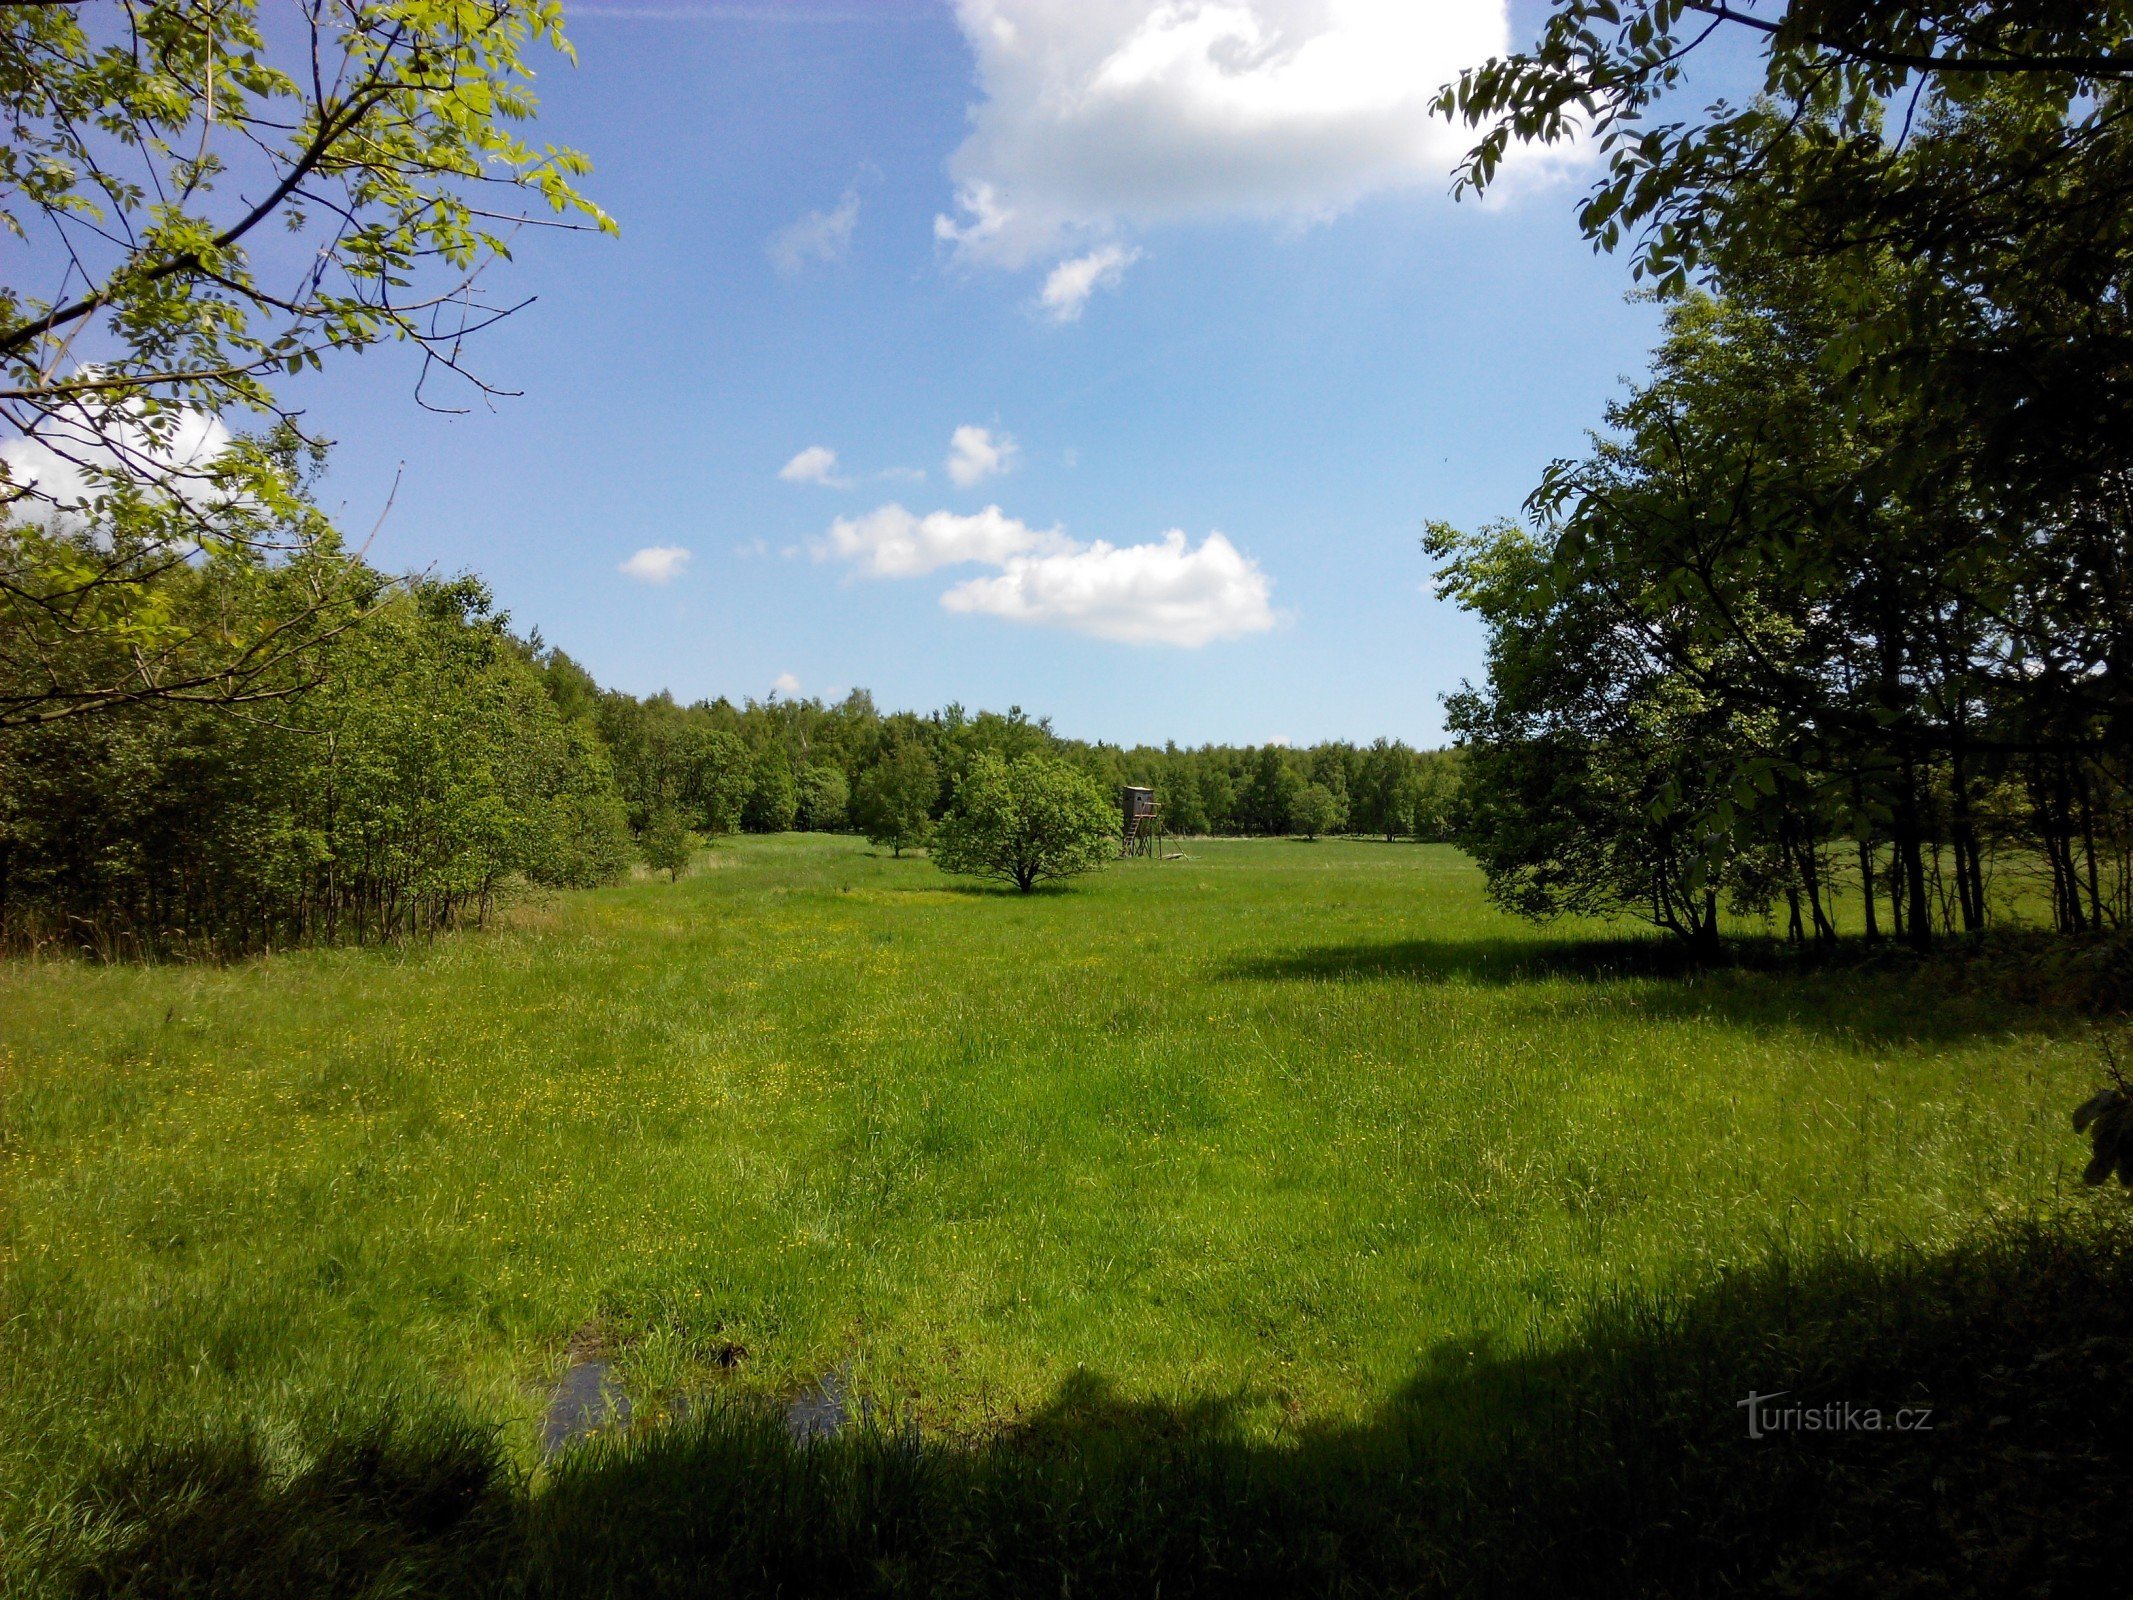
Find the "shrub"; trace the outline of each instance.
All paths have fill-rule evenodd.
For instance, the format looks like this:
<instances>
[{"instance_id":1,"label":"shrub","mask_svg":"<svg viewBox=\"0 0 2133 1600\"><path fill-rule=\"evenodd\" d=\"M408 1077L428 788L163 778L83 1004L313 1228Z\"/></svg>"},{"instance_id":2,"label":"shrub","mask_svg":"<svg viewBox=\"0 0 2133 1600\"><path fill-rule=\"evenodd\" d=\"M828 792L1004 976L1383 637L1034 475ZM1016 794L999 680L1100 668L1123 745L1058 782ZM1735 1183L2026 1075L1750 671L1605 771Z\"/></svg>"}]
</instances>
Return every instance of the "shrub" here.
<instances>
[{"instance_id":1,"label":"shrub","mask_svg":"<svg viewBox=\"0 0 2133 1600\"><path fill-rule=\"evenodd\" d=\"M653 813L642 840L642 848L646 863L656 870L666 870L674 882L691 861L696 841L679 812L669 807L661 807Z\"/></svg>"},{"instance_id":2,"label":"shrub","mask_svg":"<svg viewBox=\"0 0 2133 1600\"><path fill-rule=\"evenodd\" d=\"M934 861L945 871L1013 883L1021 892L1030 892L1039 882L1064 879L1099 868L1118 853L1118 810L1097 783L1059 760L1031 754L1009 761L987 754L976 761L957 790L954 805L940 826L933 852Z\"/></svg>"},{"instance_id":3,"label":"shrub","mask_svg":"<svg viewBox=\"0 0 2133 1600\"><path fill-rule=\"evenodd\" d=\"M626 804L616 794L595 792L569 797L557 807L555 851L546 881L557 887L590 888L613 884L628 874L633 852Z\"/></svg>"}]
</instances>

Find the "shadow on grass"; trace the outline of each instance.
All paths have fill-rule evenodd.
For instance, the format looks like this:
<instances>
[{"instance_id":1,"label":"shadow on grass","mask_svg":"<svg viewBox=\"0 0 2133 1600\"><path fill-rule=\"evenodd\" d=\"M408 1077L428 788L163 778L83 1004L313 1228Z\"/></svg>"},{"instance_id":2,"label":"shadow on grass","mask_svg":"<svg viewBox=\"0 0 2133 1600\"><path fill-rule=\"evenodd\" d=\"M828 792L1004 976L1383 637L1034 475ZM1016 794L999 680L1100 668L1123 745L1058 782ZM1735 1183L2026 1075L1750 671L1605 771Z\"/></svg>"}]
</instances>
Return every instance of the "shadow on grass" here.
<instances>
[{"instance_id":1,"label":"shadow on grass","mask_svg":"<svg viewBox=\"0 0 2133 1600\"><path fill-rule=\"evenodd\" d=\"M419 1587L443 1594L482 1594L498 1571L497 1561L516 1543L519 1510L508 1493L493 1431L436 1414L418 1421L390 1414L318 1443L303 1471L277 1472L255 1436L153 1444L125 1455L86 1491L75 1508L78 1522L115 1534L79 1560L44 1573L51 1591L85 1597L116 1595L268 1596L388 1592L395 1575L419 1575Z\"/></svg>"},{"instance_id":2,"label":"shadow on grass","mask_svg":"<svg viewBox=\"0 0 2133 1600\"><path fill-rule=\"evenodd\" d=\"M1459 981L1507 986L1555 976L1594 981L1649 977L1676 977L1711 969L1710 961L1700 960L1679 941L1644 938L1601 940L1544 940L1503 938L1470 940L1414 940L1306 947L1238 962L1225 975L1253 979L1328 981L1393 978L1427 982Z\"/></svg>"},{"instance_id":3,"label":"shadow on grass","mask_svg":"<svg viewBox=\"0 0 2133 1600\"><path fill-rule=\"evenodd\" d=\"M1240 1437L1223 1402L1177 1407L1124 1399L1099 1376L1076 1377L1041 1412L999 1437L963 1444L872 1431L796 1446L776 1416L732 1407L635 1439L571 1450L534 1484L504 1468L491 1436L442 1425L383 1430L278 1482L245 1449L177 1451L95 1486L71 1527L97 1530L97 1554L51 1574L77 1594L984 1595L1329 1594L1582 1595L2123 1593L2133 1542L2133 1419L2124 1361L2133 1348L2133 1238L2116 1204L2093 1215L2007 1226L1956 1249L1889 1260L1777 1260L1678 1297L1630 1297L1597 1309L1565 1348L1512 1353L1440 1347L1376 1418L1276 1445ZM1763 1418L1795 1405L1848 1428L1774 1427L1751 1439L1740 1400L1782 1392ZM1931 1414L1898 1431L1898 1409Z\"/></svg>"},{"instance_id":4,"label":"shadow on grass","mask_svg":"<svg viewBox=\"0 0 2133 1600\"><path fill-rule=\"evenodd\" d=\"M1066 881L1051 881L1041 882L1026 891L1011 883L945 877L918 892L944 893L975 900L1031 901L1076 894L1079 884Z\"/></svg>"},{"instance_id":5,"label":"shadow on grass","mask_svg":"<svg viewBox=\"0 0 2133 1600\"><path fill-rule=\"evenodd\" d=\"M838 893L856 894L888 903L938 901L942 899L985 901L1005 900L1010 901L1034 900L1074 893L1077 885L1069 883L1040 883L1027 892L1019 889L1012 884L941 875L921 881L838 886Z\"/></svg>"},{"instance_id":6,"label":"shadow on grass","mask_svg":"<svg viewBox=\"0 0 2133 1600\"><path fill-rule=\"evenodd\" d=\"M1619 987L1611 998L1641 1015L1719 1018L1768 1026L1787 1025L1872 1037L1954 1039L1981 1032L2059 1032L2083 1025L2084 1017L2121 1011L2133 1002L2133 945L2123 938L2071 939L2038 931L2010 931L1979 939L1947 940L1930 953L1854 940L1825 953L1802 949L1775 938L1732 938L1715 954L1695 951L1685 941L1655 936L1606 939L1425 939L1306 947L1236 962L1221 974L1233 980L1320 982L1388 980L1504 987L1550 979Z\"/></svg>"}]
</instances>

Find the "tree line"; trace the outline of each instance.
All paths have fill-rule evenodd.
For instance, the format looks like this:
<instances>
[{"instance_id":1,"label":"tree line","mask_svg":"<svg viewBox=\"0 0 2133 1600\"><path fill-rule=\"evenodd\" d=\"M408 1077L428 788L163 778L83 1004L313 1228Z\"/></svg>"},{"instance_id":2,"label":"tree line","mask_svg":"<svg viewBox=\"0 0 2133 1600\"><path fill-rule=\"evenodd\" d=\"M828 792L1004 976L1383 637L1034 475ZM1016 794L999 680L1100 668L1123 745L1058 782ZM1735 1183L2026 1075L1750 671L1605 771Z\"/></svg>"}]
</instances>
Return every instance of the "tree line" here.
<instances>
[{"instance_id":1,"label":"tree line","mask_svg":"<svg viewBox=\"0 0 2133 1600\"><path fill-rule=\"evenodd\" d=\"M214 562L172 567L145 591L175 628L207 632L313 591L307 559L333 563L344 615L253 683L262 694L239 705L149 698L0 732L0 940L55 940L117 954L186 950L241 951L305 943L392 938L480 922L514 889L610 884L641 862L678 874L702 840L736 832L859 831L896 852L929 845L976 773L1040 755L1077 771L1105 795L1130 782L1155 787L1174 833L1319 833L1349 829L1392 837L1443 838L1452 783L1449 758L1381 740L1372 746L1140 748L1067 740L1024 712L881 713L863 689L841 699L679 702L603 689L569 656L514 632L477 579L395 581L327 550L273 567Z\"/></svg>"},{"instance_id":2,"label":"tree line","mask_svg":"<svg viewBox=\"0 0 2133 1600\"><path fill-rule=\"evenodd\" d=\"M1343 833L1438 840L1449 836L1455 757L1381 739L1368 746L1331 742L1310 746L1132 746L1067 739L1021 709L971 712L957 704L929 714L881 711L864 688L831 705L815 699L713 700L684 705L665 695L642 698L600 688L582 667L557 650L540 657L556 703L596 728L612 762L634 829L645 835L674 820L698 834L852 829L898 850L923 845L979 757L1044 753L1062 759L1112 792L1129 783L1153 788L1170 832L1185 835L1274 835Z\"/></svg>"}]
</instances>

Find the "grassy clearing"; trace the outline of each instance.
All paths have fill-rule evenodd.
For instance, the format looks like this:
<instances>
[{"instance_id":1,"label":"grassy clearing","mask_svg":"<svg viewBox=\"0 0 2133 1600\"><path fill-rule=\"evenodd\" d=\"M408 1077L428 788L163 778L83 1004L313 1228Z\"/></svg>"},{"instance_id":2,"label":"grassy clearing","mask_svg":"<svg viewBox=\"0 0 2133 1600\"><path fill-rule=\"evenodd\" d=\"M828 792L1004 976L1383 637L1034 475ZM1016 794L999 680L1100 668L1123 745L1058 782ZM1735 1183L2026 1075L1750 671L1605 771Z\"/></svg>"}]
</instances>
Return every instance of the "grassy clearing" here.
<instances>
[{"instance_id":1,"label":"grassy clearing","mask_svg":"<svg viewBox=\"0 0 2133 1600\"><path fill-rule=\"evenodd\" d=\"M692 878L562 898L503 931L384 952L310 952L226 968L15 965L0 972L6 1346L0 1354L0 1526L15 1551L105 1548L156 1448L208 1451L225 1486L340 1462L366 1427L473 1430L507 1471L532 1467L539 1415L576 1331L605 1338L641 1413L795 1392L828 1370L935 1437L1021 1439L1091 1409L1266 1455L1371 1433L1398 1398L1402 1433L1453 1449L1551 1355L1592 1345L1594 1305L1632 1290L1686 1295L1775 1257L1856 1262L1961 1249L1982 1220L2054 1205L2082 1160L2064 1113L2092 1087L2094 1053L2074 1018L1953 995L1895 972L1675 971L1616 929L1530 930L1487 909L1474 870L1448 849L1360 844L1201 844L1187 862L1122 867L1079 889L1028 897L955 889L922 860L889 860L850 840L792 837L723 846ZM1441 1371L1496 1373L1488 1382L1424 1383Z\"/></svg>"}]
</instances>

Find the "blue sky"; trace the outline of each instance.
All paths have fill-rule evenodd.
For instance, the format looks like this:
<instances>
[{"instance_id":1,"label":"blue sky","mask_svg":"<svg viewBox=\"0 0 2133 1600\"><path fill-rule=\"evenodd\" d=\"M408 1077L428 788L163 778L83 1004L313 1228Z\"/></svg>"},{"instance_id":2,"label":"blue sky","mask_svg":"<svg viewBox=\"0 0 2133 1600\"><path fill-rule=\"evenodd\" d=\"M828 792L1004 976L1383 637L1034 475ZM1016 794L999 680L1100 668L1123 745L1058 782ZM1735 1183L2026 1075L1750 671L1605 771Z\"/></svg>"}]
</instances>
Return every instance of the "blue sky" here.
<instances>
[{"instance_id":1,"label":"blue sky","mask_svg":"<svg viewBox=\"0 0 2133 1600\"><path fill-rule=\"evenodd\" d=\"M1440 695L1480 666L1479 630L1428 596L1421 525L1512 515L1549 459L1573 451L1653 340L1655 311L1629 302L1626 264L1591 255L1571 218L1580 178L1536 167L1489 205L1448 199L1450 130L1423 127L1412 83L1495 34L1524 39L1535 13L1467 0L886 0L734 5L586 3L569 9L580 64L543 73L541 134L591 156L590 193L620 222L620 238L527 233L497 286L538 298L477 347L483 376L523 395L444 419L413 404L413 363L388 350L333 368L306 396L311 423L339 442L328 497L360 537L400 486L371 551L383 565L482 573L511 612L614 686L686 698L872 690L884 707L1021 704L1076 737L1185 742L1439 737Z\"/></svg>"}]
</instances>

